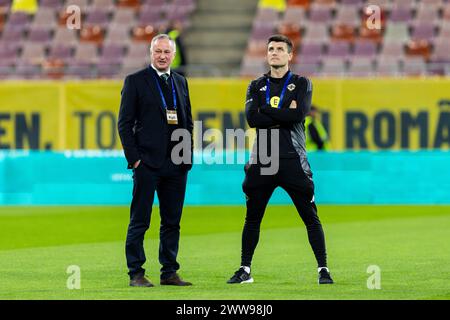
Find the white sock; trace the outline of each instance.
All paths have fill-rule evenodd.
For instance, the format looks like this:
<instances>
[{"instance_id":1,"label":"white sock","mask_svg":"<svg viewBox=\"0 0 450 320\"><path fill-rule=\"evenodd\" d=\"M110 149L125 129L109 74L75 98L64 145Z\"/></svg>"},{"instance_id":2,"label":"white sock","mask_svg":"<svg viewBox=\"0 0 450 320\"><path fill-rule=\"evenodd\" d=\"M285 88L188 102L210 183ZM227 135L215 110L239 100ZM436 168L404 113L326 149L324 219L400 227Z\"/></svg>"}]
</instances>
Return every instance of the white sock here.
<instances>
[{"instance_id":1,"label":"white sock","mask_svg":"<svg viewBox=\"0 0 450 320\"><path fill-rule=\"evenodd\" d=\"M330 270L326 267L319 267L318 270L319 273L322 269L325 269L328 273L329 271Z\"/></svg>"},{"instance_id":2,"label":"white sock","mask_svg":"<svg viewBox=\"0 0 450 320\"><path fill-rule=\"evenodd\" d=\"M248 272L246 273L250 274L250 267L246 266L241 266L241 268L243 268L245 272Z\"/></svg>"}]
</instances>

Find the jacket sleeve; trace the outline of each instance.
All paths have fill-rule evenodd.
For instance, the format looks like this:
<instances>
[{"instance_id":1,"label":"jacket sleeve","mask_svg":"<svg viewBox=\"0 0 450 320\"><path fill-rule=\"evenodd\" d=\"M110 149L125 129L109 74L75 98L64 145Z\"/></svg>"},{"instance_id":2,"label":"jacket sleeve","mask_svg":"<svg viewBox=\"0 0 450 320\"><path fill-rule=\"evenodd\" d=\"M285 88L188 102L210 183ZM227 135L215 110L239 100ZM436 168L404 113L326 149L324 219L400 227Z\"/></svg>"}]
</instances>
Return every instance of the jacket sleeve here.
<instances>
[{"instance_id":1,"label":"jacket sleeve","mask_svg":"<svg viewBox=\"0 0 450 320\"><path fill-rule=\"evenodd\" d=\"M261 112L274 120L284 124L294 123L303 121L305 117L309 112L311 107L312 91L312 84L310 80L306 78L302 78L302 82L303 82L298 91L296 99L297 104L297 108L272 108L267 106L261 109Z\"/></svg>"},{"instance_id":2,"label":"jacket sleeve","mask_svg":"<svg viewBox=\"0 0 450 320\"><path fill-rule=\"evenodd\" d=\"M137 100L138 99L137 90L130 76L127 76L124 82L124 85L121 92L121 97L120 108L118 118L118 130L121 141L128 164L128 169L131 169L136 161L140 160L140 157L133 130L136 118Z\"/></svg>"},{"instance_id":3,"label":"jacket sleeve","mask_svg":"<svg viewBox=\"0 0 450 320\"><path fill-rule=\"evenodd\" d=\"M248 124L251 128L267 128L279 125L279 123L267 115L260 113L258 94L256 89L254 85L254 81L252 81L249 86L247 90L245 106L245 111L246 117Z\"/></svg>"}]
</instances>

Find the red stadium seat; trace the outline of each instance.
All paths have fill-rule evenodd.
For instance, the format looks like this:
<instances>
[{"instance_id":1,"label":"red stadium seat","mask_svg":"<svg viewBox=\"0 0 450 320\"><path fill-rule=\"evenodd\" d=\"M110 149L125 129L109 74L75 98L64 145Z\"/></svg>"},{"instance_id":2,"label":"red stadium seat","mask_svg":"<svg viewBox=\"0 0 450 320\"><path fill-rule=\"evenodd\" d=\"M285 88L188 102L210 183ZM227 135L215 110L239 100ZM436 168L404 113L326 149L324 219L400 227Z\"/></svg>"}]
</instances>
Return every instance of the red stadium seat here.
<instances>
[{"instance_id":1,"label":"red stadium seat","mask_svg":"<svg viewBox=\"0 0 450 320\"><path fill-rule=\"evenodd\" d=\"M355 37L355 31L353 27L348 25L342 24L340 25L334 25L332 28L331 32L331 36L332 40L336 40L343 41L353 42Z\"/></svg>"},{"instance_id":2,"label":"red stadium seat","mask_svg":"<svg viewBox=\"0 0 450 320\"><path fill-rule=\"evenodd\" d=\"M97 25L92 25L94 26L87 26L82 28L80 32L80 42L88 42L100 45L102 44L104 36L103 31L101 27Z\"/></svg>"},{"instance_id":3,"label":"red stadium seat","mask_svg":"<svg viewBox=\"0 0 450 320\"><path fill-rule=\"evenodd\" d=\"M369 29L364 26L361 26L359 30L359 37L360 39L369 40L374 42L378 44L382 42L383 39L382 30L374 29Z\"/></svg>"},{"instance_id":4,"label":"red stadium seat","mask_svg":"<svg viewBox=\"0 0 450 320\"><path fill-rule=\"evenodd\" d=\"M65 64L63 60L59 59L49 58L42 63L42 71L44 75L51 79L61 79L64 75L64 70Z\"/></svg>"},{"instance_id":5,"label":"red stadium seat","mask_svg":"<svg viewBox=\"0 0 450 320\"><path fill-rule=\"evenodd\" d=\"M301 29L299 25L291 24L281 24L278 28L278 33L282 34L290 38L293 44L294 48L297 48L301 41Z\"/></svg>"},{"instance_id":6,"label":"red stadium seat","mask_svg":"<svg viewBox=\"0 0 450 320\"><path fill-rule=\"evenodd\" d=\"M310 0L288 0L287 2L287 6L299 6L303 7L308 8L310 4Z\"/></svg>"},{"instance_id":7,"label":"red stadium seat","mask_svg":"<svg viewBox=\"0 0 450 320\"><path fill-rule=\"evenodd\" d=\"M0 12L0 33L2 32L5 21L5 18L4 13Z\"/></svg>"},{"instance_id":8,"label":"red stadium seat","mask_svg":"<svg viewBox=\"0 0 450 320\"><path fill-rule=\"evenodd\" d=\"M414 39L409 41L406 45L406 55L414 57L418 56L419 57L423 57L425 61L428 61L430 57L431 53L431 46L430 42L424 39L420 39L414 40Z\"/></svg>"},{"instance_id":9,"label":"red stadium seat","mask_svg":"<svg viewBox=\"0 0 450 320\"><path fill-rule=\"evenodd\" d=\"M138 10L140 7L140 1L138 0L118 0L117 5L119 7L130 8L134 8L132 9Z\"/></svg>"},{"instance_id":10,"label":"red stadium seat","mask_svg":"<svg viewBox=\"0 0 450 320\"><path fill-rule=\"evenodd\" d=\"M157 33L155 29L152 25L142 25L140 26L134 27L132 33L132 40L138 42L145 42L149 43L151 40Z\"/></svg>"},{"instance_id":11,"label":"red stadium seat","mask_svg":"<svg viewBox=\"0 0 450 320\"><path fill-rule=\"evenodd\" d=\"M247 48L246 55L252 57L265 57L267 52L267 46L266 42L258 41L250 41L248 46Z\"/></svg>"}]
</instances>

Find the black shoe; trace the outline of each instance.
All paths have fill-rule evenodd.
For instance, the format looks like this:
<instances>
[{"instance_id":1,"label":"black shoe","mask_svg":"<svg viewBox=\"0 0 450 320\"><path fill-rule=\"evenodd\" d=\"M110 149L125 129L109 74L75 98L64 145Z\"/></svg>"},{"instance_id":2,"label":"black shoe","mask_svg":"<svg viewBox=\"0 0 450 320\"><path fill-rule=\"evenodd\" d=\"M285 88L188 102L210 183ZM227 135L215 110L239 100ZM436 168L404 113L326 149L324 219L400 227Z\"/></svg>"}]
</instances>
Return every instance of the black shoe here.
<instances>
[{"instance_id":1,"label":"black shoe","mask_svg":"<svg viewBox=\"0 0 450 320\"><path fill-rule=\"evenodd\" d=\"M334 283L328 270L324 268L322 268L319 273L318 279L318 283L321 284L332 284Z\"/></svg>"},{"instance_id":2,"label":"black shoe","mask_svg":"<svg viewBox=\"0 0 450 320\"><path fill-rule=\"evenodd\" d=\"M167 279L161 279L160 282L161 285L166 285L183 286L191 286L192 284L191 282L183 281L176 272L172 276Z\"/></svg>"},{"instance_id":3,"label":"black shoe","mask_svg":"<svg viewBox=\"0 0 450 320\"><path fill-rule=\"evenodd\" d=\"M234 275L227 281L228 284L245 283L253 283L254 281L250 274L245 271L244 268L241 267L238 271L236 271Z\"/></svg>"},{"instance_id":4,"label":"black shoe","mask_svg":"<svg viewBox=\"0 0 450 320\"><path fill-rule=\"evenodd\" d=\"M143 275L139 275L134 277L130 280L130 284L128 285L135 287L153 287L154 285Z\"/></svg>"}]
</instances>

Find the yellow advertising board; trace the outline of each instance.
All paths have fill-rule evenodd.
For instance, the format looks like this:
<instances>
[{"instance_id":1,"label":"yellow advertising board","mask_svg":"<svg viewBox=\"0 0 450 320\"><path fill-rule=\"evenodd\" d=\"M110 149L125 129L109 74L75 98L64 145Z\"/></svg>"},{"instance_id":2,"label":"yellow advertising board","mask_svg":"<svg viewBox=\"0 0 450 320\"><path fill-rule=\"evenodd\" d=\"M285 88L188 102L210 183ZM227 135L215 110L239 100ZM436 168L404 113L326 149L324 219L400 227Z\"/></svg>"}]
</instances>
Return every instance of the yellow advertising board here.
<instances>
[{"instance_id":1,"label":"yellow advertising board","mask_svg":"<svg viewBox=\"0 0 450 320\"><path fill-rule=\"evenodd\" d=\"M450 79L429 78L425 79L379 79L313 79L313 103L321 109L322 120L330 135L332 150L426 149L450 149ZM78 149L120 149L121 145L117 130L117 118L120 102L121 81L19 82L0 82L0 149L50 149L55 150ZM194 120L201 121L202 132L214 127L221 130L242 128L247 129L244 109L245 95L249 81L241 79L189 79L189 86Z\"/></svg>"}]
</instances>

